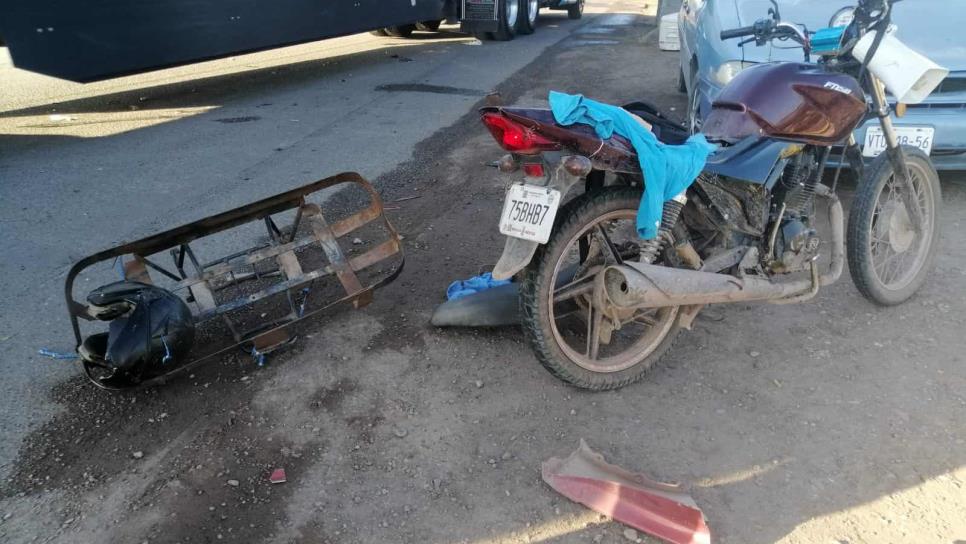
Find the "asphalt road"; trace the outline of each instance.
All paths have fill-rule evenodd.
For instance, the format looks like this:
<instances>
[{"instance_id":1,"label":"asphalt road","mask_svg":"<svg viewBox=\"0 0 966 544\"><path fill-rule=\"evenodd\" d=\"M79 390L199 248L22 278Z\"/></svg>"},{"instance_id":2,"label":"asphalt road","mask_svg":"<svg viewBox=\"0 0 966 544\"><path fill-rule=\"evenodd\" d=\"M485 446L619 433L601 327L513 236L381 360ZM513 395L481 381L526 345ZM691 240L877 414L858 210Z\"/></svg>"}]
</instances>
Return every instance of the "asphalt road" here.
<instances>
[{"instance_id":1,"label":"asphalt road","mask_svg":"<svg viewBox=\"0 0 966 544\"><path fill-rule=\"evenodd\" d=\"M4 48L0 52L0 214L6 253L0 263L2 310L0 314L0 356L4 372L0 393L0 476L6 473L25 433L36 427L58 408L46 400L52 385L78 371L74 365L37 356L40 347L69 352L73 347L62 299L64 274L73 262L98 250L265 197L341 171L357 171L372 180L411 156L414 145L461 117L479 98L595 16L574 23L561 12L545 14L538 33L512 42L481 44L473 38L453 33L407 40L358 35L85 85L66 82L14 69ZM610 1L588 5L588 14L607 11Z\"/></svg>"}]
</instances>

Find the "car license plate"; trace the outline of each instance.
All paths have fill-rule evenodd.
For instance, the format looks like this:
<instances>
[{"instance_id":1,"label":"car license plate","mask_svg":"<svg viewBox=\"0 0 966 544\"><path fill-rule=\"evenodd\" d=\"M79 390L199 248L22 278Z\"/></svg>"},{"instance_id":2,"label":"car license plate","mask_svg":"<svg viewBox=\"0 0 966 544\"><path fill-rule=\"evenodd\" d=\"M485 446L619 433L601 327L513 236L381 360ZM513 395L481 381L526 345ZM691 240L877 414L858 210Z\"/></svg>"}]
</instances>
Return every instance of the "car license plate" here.
<instances>
[{"instance_id":1,"label":"car license plate","mask_svg":"<svg viewBox=\"0 0 966 544\"><path fill-rule=\"evenodd\" d=\"M933 143L934 127L916 126L894 126L899 144L917 147L929 155ZM865 144L863 150L863 156L868 157L875 157L885 150L886 144L882 128L879 126L870 126L866 132L865 137Z\"/></svg>"},{"instance_id":2,"label":"car license plate","mask_svg":"<svg viewBox=\"0 0 966 544\"><path fill-rule=\"evenodd\" d=\"M508 189L500 221L500 232L505 235L537 242L543 244L548 241L556 213L560 203L561 193L557 190L538 186L522 184L514 184Z\"/></svg>"}]
</instances>

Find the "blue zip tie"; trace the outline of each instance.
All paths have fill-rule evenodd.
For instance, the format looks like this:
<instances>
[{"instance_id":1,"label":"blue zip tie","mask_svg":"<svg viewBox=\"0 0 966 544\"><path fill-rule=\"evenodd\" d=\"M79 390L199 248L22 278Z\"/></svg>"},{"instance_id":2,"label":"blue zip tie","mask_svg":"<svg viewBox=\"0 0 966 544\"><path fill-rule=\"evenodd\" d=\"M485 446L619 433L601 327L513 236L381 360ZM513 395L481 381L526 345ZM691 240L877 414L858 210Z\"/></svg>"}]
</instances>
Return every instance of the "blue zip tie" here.
<instances>
[{"instance_id":1,"label":"blue zip tie","mask_svg":"<svg viewBox=\"0 0 966 544\"><path fill-rule=\"evenodd\" d=\"M257 366L260 367L264 366L265 360L265 354L260 352L253 346L251 351L251 355L256 362Z\"/></svg>"},{"instance_id":2,"label":"blue zip tie","mask_svg":"<svg viewBox=\"0 0 966 544\"><path fill-rule=\"evenodd\" d=\"M167 344L163 335L160 338L165 349L165 354L162 359L160 363L164 364L168 363L172 358L169 348Z\"/></svg>"},{"instance_id":3,"label":"blue zip tie","mask_svg":"<svg viewBox=\"0 0 966 544\"><path fill-rule=\"evenodd\" d=\"M46 348L42 348L38 350L38 354L52 359L61 360L70 360L77 359L78 357L77 353L57 352Z\"/></svg>"},{"instance_id":4,"label":"blue zip tie","mask_svg":"<svg viewBox=\"0 0 966 544\"><path fill-rule=\"evenodd\" d=\"M304 314L305 307L310 289L310 287L306 287L301 290L302 297L302 301L301 301L298 313L298 317L301 318Z\"/></svg>"},{"instance_id":5,"label":"blue zip tie","mask_svg":"<svg viewBox=\"0 0 966 544\"><path fill-rule=\"evenodd\" d=\"M126 279L123 265L123 261L121 257L116 257L112 266L116 271L119 277L122 281Z\"/></svg>"}]
</instances>

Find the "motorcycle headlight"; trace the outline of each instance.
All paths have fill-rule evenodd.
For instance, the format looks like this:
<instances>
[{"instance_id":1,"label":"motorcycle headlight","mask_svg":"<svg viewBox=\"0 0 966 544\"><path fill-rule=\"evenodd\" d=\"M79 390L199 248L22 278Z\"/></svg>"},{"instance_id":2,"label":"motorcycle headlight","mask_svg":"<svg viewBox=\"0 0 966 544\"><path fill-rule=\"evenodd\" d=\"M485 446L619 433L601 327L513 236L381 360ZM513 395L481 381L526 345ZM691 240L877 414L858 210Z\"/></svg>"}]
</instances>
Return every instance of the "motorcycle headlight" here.
<instances>
[{"instance_id":1,"label":"motorcycle headlight","mask_svg":"<svg viewBox=\"0 0 966 544\"><path fill-rule=\"evenodd\" d=\"M739 72L748 67L754 65L754 63L734 60L720 64L713 74L713 79L721 86L727 85Z\"/></svg>"}]
</instances>

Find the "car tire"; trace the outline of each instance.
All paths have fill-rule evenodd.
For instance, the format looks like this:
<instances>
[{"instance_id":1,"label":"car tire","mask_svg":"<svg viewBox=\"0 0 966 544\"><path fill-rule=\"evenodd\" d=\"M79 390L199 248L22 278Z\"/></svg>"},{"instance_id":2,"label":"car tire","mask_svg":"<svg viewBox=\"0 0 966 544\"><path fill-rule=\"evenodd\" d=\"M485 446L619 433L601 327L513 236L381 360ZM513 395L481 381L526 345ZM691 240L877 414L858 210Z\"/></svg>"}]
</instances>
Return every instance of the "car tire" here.
<instances>
[{"instance_id":1,"label":"car tire","mask_svg":"<svg viewBox=\"0 0 966 544\"><path fill-rule=\"evenodd\" d=\"M532 34L535 30L540 7L540 0L520 0L520 6L521 12L517 18L517 24L515 30L518 35L527 35Z\"/></svg>"}]
</instances>

